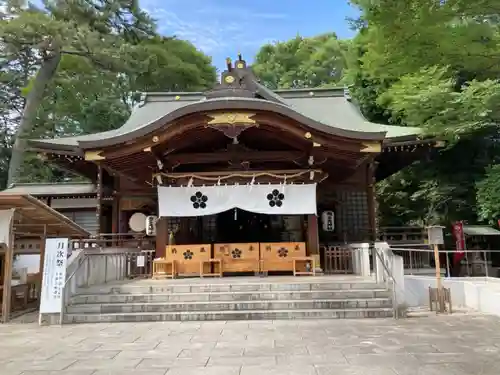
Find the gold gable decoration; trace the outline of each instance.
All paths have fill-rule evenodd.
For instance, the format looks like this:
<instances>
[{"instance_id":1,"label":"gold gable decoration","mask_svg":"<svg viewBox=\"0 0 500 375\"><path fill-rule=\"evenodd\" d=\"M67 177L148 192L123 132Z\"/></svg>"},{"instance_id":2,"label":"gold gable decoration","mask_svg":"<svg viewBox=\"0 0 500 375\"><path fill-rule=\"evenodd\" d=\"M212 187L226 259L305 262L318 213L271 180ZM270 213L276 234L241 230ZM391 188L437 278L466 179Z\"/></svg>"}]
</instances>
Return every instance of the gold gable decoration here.
<instances>
[{"instance_id":1,"label":"gold gable decoration","mask_svg":"<svg viewBox=\"0 0 500 375\"><path fill-rule=\"evenodd\" d=\"M369 143L363 143L362 146L363 148L359 151L363 152L370 153L379 153L383 150L382 149L381 143L377 142Z\"/></svg>"},{"instance_id":2,"label":"gold gable decoration","mask_svg":"<svg viewBox=\"0 0 500 375\"><path fill-rule=\"evenodd\" d=\"M87 161L94 161L105 160L105 157L100 154L104 151L101 150L97 150L99 151L86 151L84 155L84 159Z\"/></svg>"},{"instance_id":3,"label":"gold gable decoration","mask_svg":"<svg viewBox=\"0 0 500 375\"><path fill-rule=\"evenodd\" d=\"M257 122L251 118L256 114L253 113L229 112L224 112L220 113L206 114L213 119L208 121L208 125L227 125L242 124L253 125Z\"/></svg>"}]
</instances>

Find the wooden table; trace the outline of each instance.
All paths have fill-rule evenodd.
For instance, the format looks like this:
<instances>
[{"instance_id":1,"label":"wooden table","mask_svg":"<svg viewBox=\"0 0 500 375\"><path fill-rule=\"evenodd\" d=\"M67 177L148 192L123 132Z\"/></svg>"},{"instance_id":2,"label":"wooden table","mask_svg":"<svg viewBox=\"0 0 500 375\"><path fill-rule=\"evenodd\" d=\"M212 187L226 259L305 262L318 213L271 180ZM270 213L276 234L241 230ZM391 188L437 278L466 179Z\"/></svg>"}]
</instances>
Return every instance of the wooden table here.
<instances>
[{"instance_id":1,"label":"wooden table","mask_svg":"<svg viewBox=\"0 0 500 375\"><path fill-rule=\"evenodd\" d=\"M316 262L314 257L294 257L293 260L293 270L294 276L315 276ZM306 264L309 263L311 268L310 267L310 271L307 271L307 267ZM305 269L305 271L302 270Z\"/></svg>"},{"instance_id":2,"label":"wooden table","mask_svg":"<svg viewBox=\"0 0 500 375\"><path fill-rule=\"evenodd\" d=\"M200 263L200 277L222 277L223 275L223 264L221 259L210 259L206 260L202 260ZM205 272L205 267L208 266L208 272ZM212 264L214 267L214 272L212 272Z\"/></svg>"},{"instance_id":3,"label":"wooden table","mask_svg":"<svg viewBox=\"0 0 500 375\"><path fill-rule=\"evenodd\" d=\"M163 258L153 260L153 273L152 278L155 279L171 278L175 278L176 274L176 262L172 260L168 260Z\"/></svg>"}]
</instances>

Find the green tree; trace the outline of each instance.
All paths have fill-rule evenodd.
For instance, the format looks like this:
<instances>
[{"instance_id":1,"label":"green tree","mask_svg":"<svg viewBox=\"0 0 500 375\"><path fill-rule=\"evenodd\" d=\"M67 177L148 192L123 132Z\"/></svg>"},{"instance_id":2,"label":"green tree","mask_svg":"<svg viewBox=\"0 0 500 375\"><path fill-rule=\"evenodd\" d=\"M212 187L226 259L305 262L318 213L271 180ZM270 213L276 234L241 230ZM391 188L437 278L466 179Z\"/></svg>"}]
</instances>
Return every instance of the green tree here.
<instances>
[{"instance_id":1,"label":"green tree","mask_svg":"<svg viewBox=\"0 0 500 375\"><path fill-rule=\"evenodd\" d=\"M488 221L490 223L496 223L500 218L500 164L496 164L488 168L484 178L477 182L477 196L478 214L480 219Z\"/></svg>"},{"instance_id":2,"label":"green tree","mask_svg":"<svg viewBox=\"0 0 500 375\"><path fill-rule=\"evenodd\" d=\"M216 74L209 58L198 51L188 42L156 35L155 25L147 14L142 11L134 0L99 1L95 0L63 0L57 1L45 1L43 8L37 9L15 6L10 8L12 13L0 20L0 36L4 50L0 52L0 60L7 59L17 66L24 59L23 51L31 51L29 69L25 69L25 74L20 74L18 69L6 67L6 72L17 77L18 81L11 93L19 101L22 115L19 121L11 121L17 125L17 134L9 169L9 181L38 178L51 180L65 177L44 167L31 156L25 156L25 138L30 137L49 137L90 133L112 129L121 126L143 91L180 90L203 90L215 82ZM27 165L21 167L27 157Z\"/></svg>"},{"instance_id":3,"label":"green tree","mask_svg":"<svg viewBox=\"0 0 500 375\"><path fill-rule=\"evenodd\" d=\"M480 194L481 182L489 165L497 163L500 153L498 146L498 105L500 86L498 81L500 50L498 20L500 5L497 1L485 0L474 2L465 1L413 0L403 1L381 0L375 2L367 0L352 0L361 10L360 31L353 44L357 48L349 50L346 78L355 85L354 95L369 118L405 125L422 126L427 134L449 140L448 147L432 156L430 160L417 163L378 184L378 195L382 220L385 224L424 223L445 223L457 219L475 220L488 218L486 206L490 201ZM490 171L486 176L489 185L495 183Z\"/></svg>"},{"instance_id":4,"label":"green tree","mask_svg":"<svg viewBox=\"0 0 500 375\"><path fill-rule=\"evenodd\" d=\"M340 41L334 32L310 38L298 36L288 41L264 45L257 54L253 66L254 71L266 86L272 89L283 88L294 88L325 87L338 85L342 77L345 63L344 53L347 48L348 42Z\"/></svg>"}]
</instances>

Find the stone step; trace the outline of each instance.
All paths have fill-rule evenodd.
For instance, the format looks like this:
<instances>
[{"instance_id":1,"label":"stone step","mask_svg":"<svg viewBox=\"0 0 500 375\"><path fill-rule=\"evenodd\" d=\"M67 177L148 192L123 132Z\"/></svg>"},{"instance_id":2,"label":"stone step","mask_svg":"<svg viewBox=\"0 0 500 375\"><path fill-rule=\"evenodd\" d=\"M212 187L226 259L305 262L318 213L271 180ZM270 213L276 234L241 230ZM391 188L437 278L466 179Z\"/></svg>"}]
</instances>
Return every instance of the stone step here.
<instances>
[{"instance_id":1,"label":"stone step","mask_svg":"<svg viewBox=\"0 0 500 375\"><path fill-rule=\"evenodd\" d=\"M296 291L262 291L250 292L246 291L232 292L212 292L190 293L164 293L130 294L82 294L71 297L70 304L103 303L144 303L167 302L223 301L248 301L295 300L338 299L356 298L360 299L367 298L386 298L391 297L391 292L386 289L380 288L372 289L330 290L320 290L312 291L308 290Z\"/></svg>"},{"instance_id":2,"label":"stone step","mask_svg":"<svg viewBox=\"0 0 500 375\"><path fill-rule=\"evenodd\" d=\"M116 294L136 294L159 293L192 293L215 292L246 292L275 291L309 291L332 290L356 290L385 289L385 285L372 282L309 282L305 281L301 282L280 283L262 282L238 283L227 283L206 281L206 283L192 284L170 283L167 281L163 283L145 283L145 285L121 285L117 286L109 285L80 289L77 294L99 294L103 293Z\"/></svg>"},{"instance_id":3,"label":"stone step","mask_svg":"<svg viewBox=\"0 0 500 375\"><path fill-rule=\"evenodd\" d=\"M69 314L76 314L99 313L103 314L112 313L169 312L180 312L229 311L280 310L308 310L327 309L331 310L342 309L371 308L390 308L393 302L387 298L372 298L370 299L348 299L318 300L286 300L264 301L230 301L224 302L210 301L188 302L148 303L132 303L90 304L74 305L66 307Z\"/></svg>"},{"instance_id":4,"label":"stone step","mask_svg":"<svg viewBox=\"0 0 500 375\"><path fill-rule=\"evenodd\" d=\"M229 320L272 320L295 319L343 319L370 318L381 318L390 317L394 314L392 308L359 308L357 309L333 309L303 310L258 310L224 311L186 312L164 312L160 313L156 312L93 314L89 313L83 314L65 314L64 321L70 323L129 322L172 321L203 321L220 320L224 321Z\"/></svg>"}]
</instances>

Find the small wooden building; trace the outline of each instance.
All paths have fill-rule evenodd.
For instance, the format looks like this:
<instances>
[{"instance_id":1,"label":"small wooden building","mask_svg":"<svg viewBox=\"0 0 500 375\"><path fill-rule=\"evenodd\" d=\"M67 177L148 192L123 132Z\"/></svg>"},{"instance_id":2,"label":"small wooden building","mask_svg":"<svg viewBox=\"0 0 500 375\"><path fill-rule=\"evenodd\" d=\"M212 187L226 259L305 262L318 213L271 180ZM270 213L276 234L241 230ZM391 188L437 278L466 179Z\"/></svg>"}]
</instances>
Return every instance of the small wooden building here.
<instances>
[{"instance_id":1,"label":"small wooden building","mask_svg":"<svg viewBox=\"0 0 500 375\"><path fill-rule=\"evenodd\" d=\"M125 124L117 129L101 133L53 139L30 140L28 146L48 162L88 178L95 186L95 193L89 190L72 195L92 199L96 215L96 234L130 232L129 221L134 212L159 216L153 238L158 256L164 256L168 242L179 244L262 243L304 243L308 254L318 254L321 246L376 239L376 204L374 194L374 183L392 174L421 157L436 145L434 141L418 139L419 129L371 123L364 118L346 89L293 89L272 91L261 85L246 62L240 57L233 63L228 60L227 70L222 73L220 83L206 93L169 92L145 94ZM62 200L63 190L51 188L52 192L39 194L53 203ZM269 200L256 204L259 194ZM60 206L61 211L78 209Z\"/></svg>"},{"instance_id":2,"label":"small wooden building","mask_svg":"<svg viewBox=\"0 0 500 375\"><path fill-rule=\"evenodd\" d=\"M23 313L26 309L38 307L41 288L46 239L52 237L63 237L73 239L80 239L88 237L90 233L69 219L33 197L29 195L1 192L0 197L0 303L1 307L0 322L7 322L14 313ZM14 257L18 255L27 255L31 254L40 254L38 273L26 274L23 280L12 280Z\"/></svg>"}]
</instances>

